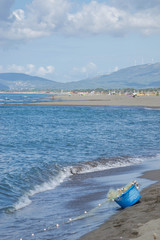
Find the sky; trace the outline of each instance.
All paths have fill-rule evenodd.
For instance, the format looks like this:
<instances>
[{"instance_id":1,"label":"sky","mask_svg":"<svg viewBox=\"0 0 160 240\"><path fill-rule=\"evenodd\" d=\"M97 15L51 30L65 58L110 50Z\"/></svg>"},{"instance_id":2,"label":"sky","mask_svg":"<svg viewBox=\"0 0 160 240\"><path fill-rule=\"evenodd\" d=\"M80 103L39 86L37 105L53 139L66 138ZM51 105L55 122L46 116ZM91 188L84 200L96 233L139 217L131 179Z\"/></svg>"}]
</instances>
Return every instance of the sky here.
<instances>
[{"instance_id":1,"label":"sky","mask_svg":"<svg viewBox=\"0 0 160 240\"><path fill-rule=\"evenodd\" d=\"M42 77L59 82L68 82L75 81L99 75L111 73L120 69L136 65L160 62L160 53L159 49L160 37L160 0L77 0L0 0L0 73L9 72L23 73Z\"/></svg>"}]
</instances>

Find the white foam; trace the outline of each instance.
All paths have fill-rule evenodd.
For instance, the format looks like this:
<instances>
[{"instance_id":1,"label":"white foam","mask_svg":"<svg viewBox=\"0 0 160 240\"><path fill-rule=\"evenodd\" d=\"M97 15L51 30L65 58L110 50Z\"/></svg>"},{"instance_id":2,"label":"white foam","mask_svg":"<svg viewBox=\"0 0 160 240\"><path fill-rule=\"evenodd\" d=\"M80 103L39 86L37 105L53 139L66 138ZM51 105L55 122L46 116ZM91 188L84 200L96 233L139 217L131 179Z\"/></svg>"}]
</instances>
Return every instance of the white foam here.
<instances>
[{"instance_id":1,"label":"white foam","mask_svg":"<svg viewBox=\"0 0 160 240\"><path fill-rule=\"evenodd\" d=\"M20 198L18 202L14 204L16 205L13 206L13 210L11 211L15 211L23 208L31 204L32 201L30 200L28 194L26 194L21 197Z\"/></svg>"},{"instance_id":2,"label":"white foam","mask_svg":"<svg viewBox=\"0 0 160 240\"><path fill-rule=\"evenodd\" d=\"M18 202L14 204L12 212L13 211L19 210L31 204L32 202L30 198L31 197L39 193L55 189L58 185L59 185L67 178L71 175L69 166L68 168L66 168L62 171L55 177L51 179L47 182L44 183L40 185L36 185L33 190L31 190L26 193L21 197L19 198Z\"/></svg>"},{"instance_id":3,"label":"white foam","mask_svg":"<svg viewBox=\"0 0 160 240\"><path fill-rule=\"evenodd\" d=\"M153 108L149 107L144 107L144 109L149 110L160 110L160 108L158 106Z\"/></svg>"},{"instance_id":4,"label":"white foam","mask_svg":"<svg viewBox=\"0 0 160 240\"><path fill-rule=\"evenodd\" d=\"M44 182L44 183L40 185L36 185L33 189L24 194L23 196L19 198L18 202L13 206L13 211L19 210L27 206L32 203L31 197L39 193L55 189L58 186L66 179L72 175L71 170L70 172L71 167L67 167L60 171L58 175L52 178L47 182ZM148 160L149 160L153 157L149 157L137 158L139 157L136 158L120 159L117 161L116 162L112 161L106 162L106 164L99 162L97 162L97 166L94 167L88 164L81 165L81 170L77 172L76 171L76 167L73 167L72 168L74 173L74 168L75 168L75 174L80 174L92 172L101 171L116 168L131 166L140 164L145 161ZM157 154L157 155L152 158L159 158L160 156L160 154Z\"/></svg>"},{"instance_id":5,"label":"white foam","mask_svg":"<svg viewBox=\"0 0 160 240\"><path fill-rule=\"evenodd\" d=\"M98 163L96 167L91 166L87 165L83 166L82 171L78 172L80 174L92 172L100 171L116 168L125 167L135 165L137 165L143 162L143 159L141 158L131 158L125 161L124 160L120 160L116 162L109 162L105 164L99 163Z\"/></svg>"},{"instance_id":6,"label":"white foam","mask_svg":"<svg viewBox=\"0 0 160 240\"><path fill-rule=\"evenodd\" d=\"M51 190L55 188L63 182L64 180L65 179L71 175L69 168L65 168L62 172L61 170L60 173L55 177L51 179L47 182L44 183L40 185L36 185L33 190L30 190L29 192L29 196L32 196L38 193Z\"/></svg>"}]
</instances>

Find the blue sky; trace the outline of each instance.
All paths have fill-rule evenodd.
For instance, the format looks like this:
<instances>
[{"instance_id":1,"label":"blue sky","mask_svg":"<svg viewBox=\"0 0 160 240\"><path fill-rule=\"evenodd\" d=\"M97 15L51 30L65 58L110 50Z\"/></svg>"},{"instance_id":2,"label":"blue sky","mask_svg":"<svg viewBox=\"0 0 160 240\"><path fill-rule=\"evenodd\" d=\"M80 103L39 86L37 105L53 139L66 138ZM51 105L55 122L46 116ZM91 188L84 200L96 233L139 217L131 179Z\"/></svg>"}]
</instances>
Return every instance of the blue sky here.
<instances>
[{"instance_id":1,"label":"blue sky","mask_svg":"<svg viewBox=\"0 0 160 240\"><path fill-rule=\"evenodd\" d=\"M19 72L44 77L53 80L61 82L77 81L85 78L112 72L122 68L140 64L160 62L159 42L160 42L160 0L121 0L44 0L0 0L0 72Z\"/></svg>"}]
</instances>

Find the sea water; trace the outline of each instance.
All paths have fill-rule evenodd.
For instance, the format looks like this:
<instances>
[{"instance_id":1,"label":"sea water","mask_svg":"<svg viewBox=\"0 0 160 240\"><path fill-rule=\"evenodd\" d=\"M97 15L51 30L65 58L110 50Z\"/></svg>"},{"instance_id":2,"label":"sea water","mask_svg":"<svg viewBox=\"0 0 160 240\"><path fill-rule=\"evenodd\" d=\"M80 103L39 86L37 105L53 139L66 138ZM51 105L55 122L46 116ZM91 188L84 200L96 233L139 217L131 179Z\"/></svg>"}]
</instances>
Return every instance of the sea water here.
<instances>
[{"instance_id":1,"label":"sea water","mask_svg":"<svg viewBox=\"0 0 160 240\"><path fill-rule=\"evenodd\" d=\"M96 228L106 220L120 208L114 202L105 204L101 206L100 204L106 201L109 189L121 187L136 179L140 184L142 189L150 184L149 180L142 179L138 178L142 172L151 169L160 168L160 110L140 107L100 107L78 106L27 106L22 104L28 102L40 102L45 95L29 94L0 94L0 190L0 239L4 240L33 239L38 239L49 240L47 239L75 240L90 231ZM79 216L89 211L94 208L97 209L79 220ZM69 221L72 219L78 219L74 221Z\"/></svg>"}]
</instances>

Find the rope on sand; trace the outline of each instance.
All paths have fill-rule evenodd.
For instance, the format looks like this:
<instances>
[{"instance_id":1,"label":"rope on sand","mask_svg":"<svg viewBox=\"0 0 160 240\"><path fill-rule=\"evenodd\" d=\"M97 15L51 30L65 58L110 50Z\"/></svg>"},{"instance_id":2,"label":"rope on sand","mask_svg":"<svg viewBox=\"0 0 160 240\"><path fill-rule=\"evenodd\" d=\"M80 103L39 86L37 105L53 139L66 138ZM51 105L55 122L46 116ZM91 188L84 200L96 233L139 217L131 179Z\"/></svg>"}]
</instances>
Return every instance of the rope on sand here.
<instances>
[{"instance_id":1,"label":"rope on sand","mask_svg":"<svg viewBox=\"0 0 160 240\"><path fill-rule=\"evenodd\" d=\"M99 205L87 212L86 210L82 215L81 215L72 219L69 219L69 222L67 222L67 223L79 220L81 220L82 219L90 216L94 214L93 213L97 210L102 206L111 200L106 199L108 200L106 200L100 204L97 204Z\"/></svg>"},{"instance_id":2,"label":"rope on sand","mask_svg":"<svg viewBox=\"0 0 160 240\"><path fill-rule=\"evenodd\" d=\"M38 233L46 232L47 231L57 229L60 227L61 227L66 224L72 223L72 222L86 218L92 216L94 212L104 205L111 200L108 199L106 200L101 203L100 203L95 207L87 212L86 210L82 215L80 215L74 218L71 218L67 221L60 224L56 223L58 224L53 225L43 229L43 230L38 231L36 234L34 233L31 234L31 237L34 238L35 238ZM23 238L18 239L21 240L23 240Z\"/></svg>"}]
</instances>

